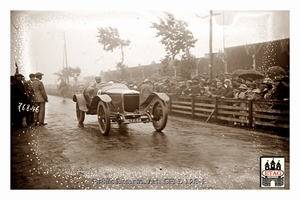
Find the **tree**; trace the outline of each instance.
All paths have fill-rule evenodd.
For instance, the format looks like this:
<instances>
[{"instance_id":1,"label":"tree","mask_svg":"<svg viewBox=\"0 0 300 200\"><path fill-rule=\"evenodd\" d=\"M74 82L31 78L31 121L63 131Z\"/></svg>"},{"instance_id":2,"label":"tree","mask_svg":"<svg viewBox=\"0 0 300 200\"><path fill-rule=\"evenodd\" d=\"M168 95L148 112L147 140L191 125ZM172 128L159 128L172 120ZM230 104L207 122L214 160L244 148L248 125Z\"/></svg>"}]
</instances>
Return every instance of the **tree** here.
<instances>
[{"instance_id":1,"label":"tree","mask_svg":"<svg viewBox=\"0 0 300 200\"><path fill-rule=\"evenodd\" d=\"M118 29L110 27L107 28L98 28L98 31L99 35L97 35L98 39L99 37L98 42L102 44L105 51L109 51L113 52L116 48L120 48L121 52L121 61L116 63L116 67L118 70L119 68L122 78L125 73L126 69L125 70L126 65L123 64L124 58L124 47L129 46L130 44L130 40L124 40L120 38Z\"/></svg>"},{"instance_id":2,"label":"tree","mask_svg":"<svg viewBox=\"0 0 300 200\"><path fill-rule=\"evenodd\" d=\"M75 82L77 82L77 78L80 74L81 73L81 69L79 67L73 68L69 67L65 67L59 70L60 71L53 73L56 75L60 78L66 80L66 81L69 86L69 78L72 77L73 77Z\"/></svg>"},{"instance_id":3,"label":"tree","mask_svg":"<svg viewBox=\"0 0 300 200\"><path fill-rule=\"evenodd\" d=\"M196 64L196 58L192 57L189 59L182 59L179 64L179 68L180 70L179 72L181 77L184 78L189 79L187 80L191 79L191 73L194 68L195 70Z\"/></svg>"},{"instance_id":4,"label":"tree","mask_svg":"<svg viewBox=\"0 0 300 200\"><path fill-rule=\"evenodd\" d=\"M152 23L151 28L157 29L158 31L155 37L162 37L160 41L165 47L167 55L161 61L164 66L167 67L170 61L181 60L188 60L191 58L190 49L194 47L197 40L198 39L194 39L192 32L186 29L188 25L188 23L184 21L175 19L174 15L166 12L167 17L164 19L159 18L159 23Z\"/></svg>"}]
</instances>

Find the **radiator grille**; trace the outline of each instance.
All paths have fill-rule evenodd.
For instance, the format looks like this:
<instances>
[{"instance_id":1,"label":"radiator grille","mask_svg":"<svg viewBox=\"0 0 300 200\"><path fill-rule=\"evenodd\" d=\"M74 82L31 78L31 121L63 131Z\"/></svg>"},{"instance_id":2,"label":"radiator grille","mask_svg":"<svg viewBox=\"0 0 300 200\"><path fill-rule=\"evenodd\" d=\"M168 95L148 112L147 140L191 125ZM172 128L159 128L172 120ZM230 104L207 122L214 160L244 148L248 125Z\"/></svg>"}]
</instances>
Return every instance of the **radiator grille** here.
<instances>
[{"instance_id":1,"label":"radiator grille","mask_svg":"<svg viewBox=\"0 0 300 200\"><path fill-rule=\"evenodd\" d=\"M134 112L134 111L139 109L139 94L124 94L124 111L129 112Z\"/></svg>"}]
</instances>

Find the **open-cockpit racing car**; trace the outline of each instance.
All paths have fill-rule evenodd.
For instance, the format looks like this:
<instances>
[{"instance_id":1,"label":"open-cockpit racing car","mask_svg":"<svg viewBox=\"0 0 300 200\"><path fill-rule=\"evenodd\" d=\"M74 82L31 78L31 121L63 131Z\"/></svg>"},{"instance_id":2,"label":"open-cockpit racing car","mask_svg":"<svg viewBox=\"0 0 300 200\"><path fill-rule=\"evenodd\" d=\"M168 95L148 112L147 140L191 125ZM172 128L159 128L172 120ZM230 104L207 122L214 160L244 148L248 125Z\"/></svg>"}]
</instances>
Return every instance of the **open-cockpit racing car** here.
<instances>
[{"instance_id":1,"label":"open-cockpit racing car","mask_svg":"<svg viewBox=\"0 0 300 200\"><path fill-rule=\"evenodd\" d=\"M73 94L73 101L76 102L76 116L79 123L83 123L85 119L85 115L97 115L99 127L101 134L107 135L110 131L111 123L123 124L136 123L145 123L152 122L153 125L156 131L162 131L166 126L168 118L168 108L169 96L164 93L153 93L148 96L144 102L140 102L140 92L134 90L130 90L126 85L119 83L107 83L99 85L101 87L96 88L93 96L87 96L83 91L83 94Z\"/></svg>"}]
</instances>

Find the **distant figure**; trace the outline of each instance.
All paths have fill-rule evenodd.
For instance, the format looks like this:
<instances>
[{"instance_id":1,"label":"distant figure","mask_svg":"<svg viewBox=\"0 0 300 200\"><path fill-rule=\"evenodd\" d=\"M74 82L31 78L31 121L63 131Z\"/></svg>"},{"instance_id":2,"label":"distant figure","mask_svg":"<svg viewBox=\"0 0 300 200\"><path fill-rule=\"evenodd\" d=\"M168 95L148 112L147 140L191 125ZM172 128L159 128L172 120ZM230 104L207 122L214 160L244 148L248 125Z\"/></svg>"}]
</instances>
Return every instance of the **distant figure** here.
<instances>
[{"instance_id":1,"label":"distant figure","mask_svg":"<svg viewBox=\"0 0 300 200\"><path fill-rule=\"evenodd\" d=\"M65 101L68 88L68 86L65 80L63 79L62 78L59 85L59 89L63 99L63 101Z\"/></svg>"}]
</instances>

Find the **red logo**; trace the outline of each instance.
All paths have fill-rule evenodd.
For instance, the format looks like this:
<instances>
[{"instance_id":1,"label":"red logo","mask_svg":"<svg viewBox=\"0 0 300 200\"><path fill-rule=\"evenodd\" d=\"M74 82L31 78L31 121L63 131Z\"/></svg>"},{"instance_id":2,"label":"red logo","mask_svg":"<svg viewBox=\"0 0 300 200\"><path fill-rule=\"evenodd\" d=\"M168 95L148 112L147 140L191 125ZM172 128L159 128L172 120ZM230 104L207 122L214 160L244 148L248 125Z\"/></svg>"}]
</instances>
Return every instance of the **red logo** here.
<instances>
[{"instance_id":1,"label":"red logo","mask_svg":"<svg viewBox=\"0 0 300 200\"><path fill-rule=\"evenodd\" d=\"M263 176L272 177L277 177L285 175L283 174L285 173L281 170L266 170L262 171L262 173Z\"/></svg>"}]
</instances>

